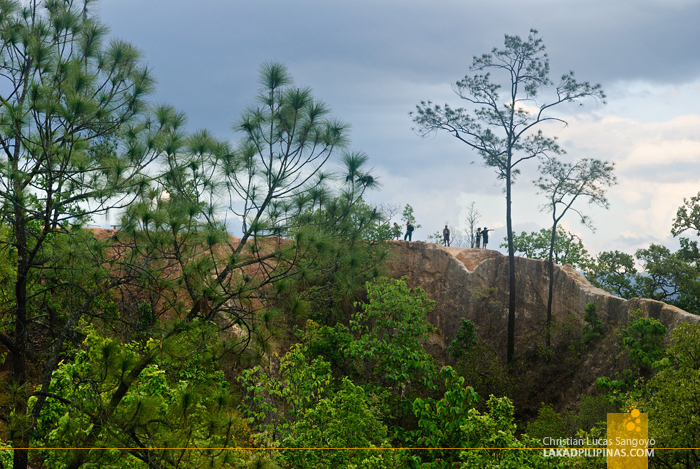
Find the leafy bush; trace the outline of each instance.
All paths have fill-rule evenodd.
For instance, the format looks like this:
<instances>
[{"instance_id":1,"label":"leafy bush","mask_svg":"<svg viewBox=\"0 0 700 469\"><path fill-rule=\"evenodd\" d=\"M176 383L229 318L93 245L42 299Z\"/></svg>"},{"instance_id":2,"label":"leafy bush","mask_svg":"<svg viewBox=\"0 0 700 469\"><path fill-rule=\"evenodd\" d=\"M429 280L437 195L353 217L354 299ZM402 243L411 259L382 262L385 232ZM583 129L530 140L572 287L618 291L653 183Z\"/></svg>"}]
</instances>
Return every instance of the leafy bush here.
<instances>
[{"instance_id":1,"label":"leafy bush","mask_svg":"<svg viewBox=\"0 0 700 469\"><path fill-rule=\"evenodd\" d=\"M387 440L387 427L380 422L378 409L370 403L362 388L355 385L347 379L343 379L340 390L331 397L322 399L314 406L304 411L301 419L294 425L293 430L282 442L283 447L301 449L282 451L282 458L286 466L301 469L312 469L320 467L357 467L377 469L391 469L396 467L395 456ZM318 446L332 448L348 448L330 451L302 449ZM375 448L388 448L384 452Z\"/></svg>"},{"instance_id":2,"label":"leafy bush","mask_svg":"<svg viewBox=\"0 0 700 469\"><path fill-rule=\"evenodd\" d=\"M382 451L371 448L390 448L387 438L387 428L381 421L381 413L376 399L344 377L338 387L332 378L329 364L320 358L310 358L306 345L296 344L280 360L278 369L264 369L259 366L245 371L239 380L244 392L242 409L249 422L258 433L256 437L263 447L300 448L293 450L281 450L273 458L284 467L305 468L328 467L363 467L375 469L388 469L396 467L393 450ZM312 450L303 448L351 448L355 449Z\"/></svg>"},{"instance_id":3,"label":"leafy bush","mask_svg":"<svg viewBox=\"0 0 700 469\"><path fill-rule=\"evenodd\" d=\"M368 303L354 303L360 310L351 317L350 324L351 329L357 336L356 340L347 345L347 354L358 362L368 375L374 376L382 386L396 390L400 395L409 383L417 383L429 388L434 388L435 369L432 356L425 351L422 344L436 329L427 321L427 314L434 309L435 304L419 286L411 291L404 280L381 278L374 283L367 282Z\"/></svg>"},{"instance_id":4,"label":"leafy bush","mask_svg":"<svg viewBox=\"0 0 700 469\"><path fill-rule=\"evenodd\" d=\"M662 359L664 354L664 338L668 328L653 318L643 318L641 309L630 313L632 320L628 327L624 328L621 332L621 343L628 351L629 358L633 360L635 367L624 370L622 378L618 372L614 379L607 377L599 377L596 381L597 387L609 391L622 391L632 388L639 377L647 379L652 375L652 368L663 365Z\"/></svg>"},{"instance_id":5,"label":"leafy bush","mask_svg":"<svg viewBox=\"0 0 700 469\"><path fill-rule=\"evenodd\" d=\"M623 332L622 345L626 347L629 351L629 357L642 369L650 369L654 363L662 357L664 353L663 348L663 340L667 331L666 327L658 321L652 318L646 318L640 317L642 311L638 310L633 313L638 317Z\"/></svg>"},{"instance_id":6,"label":"leafy bush","mask_svg":"<svg viewBox=\"0 0 700 469\"><path fill-rule=\"evenodd\" d=\"M538 412L537 419L527 424L526 433L535 438L542 439L546 437L555 438L565 438L569 436L566 430L566 419L554 410L551 404L544 404L544 402Z\"/></svg>"},{"instance_id":7,"label":"leafy bush","mask_svg":"<svg viewBox=\"0 0 700 469\"><path fill-rule=\"evenodd\" d=\"M656 439L656 448L694 448L674 451L657 451L654 460L656 467L683 468L697 467L700 456L697 443L700 439L700 419L698 419L698 402L700 402L700 325L684 323L674 328L671 334L672 341L666 352L666 356L657 364L666 365L660 367L658 373L651 378L643 389L636 390L627 394L626 407L635 407L648 414L650 424L649 429L649 438Z\"/></svg>"},{"instance_id":8,"label":"leafy bush","mask_svg":"<svg viewBox=\"0 0 700 469\"><path fill-rule=\"evenodd\" d=\"M546 437L559 438L575 437L580 431L589 432L599 423L601 428L606 428L607 413L614 413L619 411L618 407L605 395L599 396L582 396L576 411L565 411L561 413L556 412L551 404L542 404L535 421L527 423L526 433L532 437L541 439Z\"/></svg>"},{"instance_id":9,"label":"leafy bush","mask_svg":"<svg viewBox=\"0 0 700 469\"><path fill-rule=\"evenodd\" d=\"M127 452L116 449L92 450L85 458L88 466L117 469L150 467L148 461L154 458L169 466L179 464L189 467L224 466L244 463L245 454L235 450L216 452L177 450L186 447L205 447L230 448L243 445L249 435L246 424L234 408L228 383L216 365L217 336L211 324L195 321L173 342L165 345L153 362L143 369L122 400L115 405L114 396L143 354L143 346L135 343L124 344L104 336L91 325L84 328L86 336L72 360L62 362L53 373L47 400L33 436L33 446L47 467L63 467L78 454L77 450L55 451L44 448L93 446L97 448L120 448L127 445L136 448ZM30 412L37 399L33 396L29 402ZM185 355L182 350L197 350L195 354ZM89 438L96 431L98 436L93 444Z\"/></svg>"},{"instance_id":10,"label":"leafy bush","mask_svg":"<svg viewBox=\"0 0 700 469\"><path fill-rule=\"evenodd\" d=\"M584 312L585 312L584 320L585 324L583 330L583 342L588 343L600 337L601 333L603 329L603 325L598 313L596 303L588 303L585 308Z\"/></svg>"},{"instance_id":11,"label":"leafy bush","mask_svg":"<svg viewBox=\"0 0 700 469\"><path fill-rule=\"evenodd\" d=\"M461 326L455 338L447 349L451 356L455 359L459 359L465 356L468 351L472 350L477 343L476 338L477 336L474 323L465 318L461 318Z\"/></svg>"}]
</instances>

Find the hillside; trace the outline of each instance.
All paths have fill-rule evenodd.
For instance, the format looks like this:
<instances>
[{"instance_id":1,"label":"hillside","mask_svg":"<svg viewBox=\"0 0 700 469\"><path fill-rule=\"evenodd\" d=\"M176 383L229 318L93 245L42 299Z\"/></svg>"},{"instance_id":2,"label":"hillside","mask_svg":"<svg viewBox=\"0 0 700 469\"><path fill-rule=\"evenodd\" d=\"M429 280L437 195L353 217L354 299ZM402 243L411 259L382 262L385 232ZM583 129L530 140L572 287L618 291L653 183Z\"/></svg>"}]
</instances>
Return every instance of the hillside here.
<instances>
[{"instance_id":1,"label":"hillside","mask_svg":"<svg viewBox=\"0 0 700 469\"><path fill-rule=\"evenodd\" d=\"M636 298L625 300L593 286L579 273L569 266L555 266L552 343L554 356L547 357L544 352L544 331L547 301L548 277L545 261L516 257L516 338L515 347L516 365L523 388L519 400L526 413L532 412L542 402L553 403L557 408L571 407L580 395L596 393L595 378L602 376L611 376L627 367L629 363L625 353L620 352L618 330L627 326L631 311L640 309L644 316L656 319L670 329L683 322L700 323L700 318L673 306L654 300ZM388 263L390 276L396 278L408 275L410 287L421 286L437 304L428 319L439 330L430 338L427 348L440 362L452 363L446 349L454 339L464 317L475 323L479 341L489 347L505 361L507 321L508 277L508 258L496 251L464 248L447 248L430 243L397 241L392 244L392 256ZM601 337L584 347L580 347L584 322L584 308L590 302L596 303L604 328Z\"/></svg>"}]
</instances>

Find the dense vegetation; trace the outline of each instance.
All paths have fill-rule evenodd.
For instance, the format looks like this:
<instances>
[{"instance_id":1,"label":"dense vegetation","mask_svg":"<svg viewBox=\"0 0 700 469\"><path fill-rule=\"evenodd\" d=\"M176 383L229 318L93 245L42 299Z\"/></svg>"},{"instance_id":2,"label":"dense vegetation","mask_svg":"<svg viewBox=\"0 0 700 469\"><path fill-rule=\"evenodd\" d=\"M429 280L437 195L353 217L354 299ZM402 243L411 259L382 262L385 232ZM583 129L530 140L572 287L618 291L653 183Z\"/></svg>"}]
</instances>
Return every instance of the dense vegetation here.
<instances>
[{"instance_id":1,"label":"dense vegetation","mask_svg":"<svg viewBox=\"0 0 700 469\"><path fill-rule=\"evenodd\" d=\"M663 342L665 328L651 319L635 316L619 335L633 365L620 376L599 378L600 395L582 397L578 409L559 413L547 404L531 422L516 421L519 378L476 333L473 323L464 320L444 362L428 354L422 345L436 329L426 319L435 305L422 289L382 275L392 233L382 214L362 199L376 184L363 153L349 150L347 129L309 89L296 87L283 64L267 63L260 68L260 93L235 123L236 144L214 138L208 131L187 132L185 115L168 106L149 106L153 82L136 49L126 42L110 41L87 1L49 0L39 5L0 0L0 52L3 56L0 127L0 468L326 468L589 467L602 461L545 458L539 449L545 436L601 435L605 413L635 406L655 419L654 436L663 447L692 447L698 428L682 424L700 391L697 326L676 327L670 347ZM593 262L572 238L559 236L555 260L581 265L599 285L625 295L638 291L692 308L695 303L697 245L687 240L677 255L654 245L640 255L649 274L630 281L629 257L605 252ZM587 306L585 327L570 352L595 344L604 331L594 305ZM696 467L696 450L658 455L662 467ZM117 231L90 230L87 225L110 212L120 217ZM515 250L534 254L547 251L526 236L514 238ZM675 294L663 286L669 277L680 286ZM414 221L407 205L405 220Z\"/></svg>"}]
</instances>

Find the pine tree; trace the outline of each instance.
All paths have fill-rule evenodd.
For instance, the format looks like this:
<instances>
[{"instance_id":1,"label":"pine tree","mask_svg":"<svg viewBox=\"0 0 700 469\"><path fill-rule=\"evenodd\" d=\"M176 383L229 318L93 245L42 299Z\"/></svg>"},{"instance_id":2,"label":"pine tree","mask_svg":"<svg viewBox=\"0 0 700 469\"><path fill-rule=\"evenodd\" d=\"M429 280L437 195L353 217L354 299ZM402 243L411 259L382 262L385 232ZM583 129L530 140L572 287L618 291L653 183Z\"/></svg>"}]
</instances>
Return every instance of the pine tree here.
<instances>
[{"instance_id":1,"label":"pine tree","mask_svg":"<svg viewBox=\"0 0 700 469\"><path fill-rule=\"evenodd\" d=\"M446 131L474 150L483 158L485 165L494 168L498 179L504 181L506 197L506 221L509 257L509 292L507 346L507 360L509 364L513 362L515 347L515 306L516 302L515 279L515 258L513 244L512 217L512 185L519 172L518 165L531 159L560 154L561 150L555 139L545 136L539 127L545 122L567 122L550 114L552 108L565 103L576 102L588 97L603 99L605 96L600 86L576 81L573 72L563 75L550 102L538 103L538 98L552 83L549 77L549 60L542 40L535 29L531 31L527 39L506 35L503 49L494 48L491 53L474 56L470 69L478 73L458 81L453 89L458 97L466 102L470 109L434 105L429 101L421 103L412 115L419 134L425 137L436 131ZM499 77L491 77L491 71L503 75L507 95L505 101L501 98Z\"/></svg>"},{"instance_id":2,"label":"pine tree","mask_svg":"<svg viewBox=\"0 0 700 469\"><path fill-rule=\"evenodd\" d=\"M106 41L108 31L91 12L91 1L54 0L43 2L0 1L0 53L2 57L0 98L0 219L11 231L0 242L0 248L12 266L10 285L0 304L0 316L13 326L8 334L0 333L0 341L8 349L12 384L16 390L8 410L14 415L9 431L15 449L13 467L19 469L27 468L27 450L31 434L46 398L41 394L30 415L26 417L29 393L28 359L40 351L32 349L46 333L41 319L48 315L53 321L47 361L36 365L45 385L50 378L64 341L99 293L100 288L72 288L71 275L64 275L56 281L47 281L40 277L65 268L59 264L69 253L56 254L57 237L75 237L63 243L77 254L91 243L70 229L111 208L126 206L143 185L143 170L155 156L145 148L126 148L117 142L124 133L138 134L148 125L143 121L144 99L153 88L153 80L133 45L117 40ZM57 311L58 302L50 303L55 293L72 290L74 300L61 306L68 310ZM66 268L77 265L72 258ZM92 260L101 257L93 250Z\"/></svg>"}]
</instances>

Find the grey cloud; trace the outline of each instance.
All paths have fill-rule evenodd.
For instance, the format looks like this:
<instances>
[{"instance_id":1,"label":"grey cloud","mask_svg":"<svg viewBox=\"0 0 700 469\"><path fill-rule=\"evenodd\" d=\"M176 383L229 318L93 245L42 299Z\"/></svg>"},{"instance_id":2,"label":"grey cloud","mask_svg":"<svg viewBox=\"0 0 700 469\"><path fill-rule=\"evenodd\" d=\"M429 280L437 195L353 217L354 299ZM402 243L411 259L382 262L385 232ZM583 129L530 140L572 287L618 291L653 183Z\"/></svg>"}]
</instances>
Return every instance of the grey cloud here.
<instances>
[{"instance_id":1,"label":"grey cloud","mask_svg":"<svg viewBox=\"0 0 700 469\"><path fill-rule=\"evenodd\" d=\"M624 173L620 174L621 177L627 178L631 178L658 183L696 182L700 174L700 164L687 162L677 163L664 163L662 154L660 156L658 164L654 165L647 164L625 169Z\"/></svg>"},{"instance_id":2,"label":"grey cloud","mask_svg":"<svg viewBox=\"0 0 700 469\"><path fill-rule=\"evenodd\" d=\"M314 82L339 82L346 86L367 80L408 81L426 84L452 83L467 73L472 56L502 45L504 33L526 35L530 27L539 28L551 56L554 75L574 69L581 78L605 84L617 80L641 79L664 82L685 82L700 74L700 51L697 47L697 20L700 16L700 4L674 6L658 2L620 1L570 2L551 1L521 2L480 2L446 1L437 3L361 0L350 2L328 2L317 0L301 2L262 1L250 2L213 0L197 2L178 0L113 0L102 3L102 16L118 35L134 42L145 50L161 82L160 94L170 100L177 98L196 118L209 116L213 110L217 122L228 120L220 108L240 109L255 88L256 69L263 60L279 60L299 70L314 69L314 77L304 77ZM210 102L225 91L224 101L205 113L194 104ZM369 100L382 100L381 94L370 94Z\"/></svg>"},{"instance_id":3,"label":"grey cloud","mask_svg":"<svg viewBox=\"0 0 700 469\"><path fill-rule=\"evenodd\" d=\"M633 0L566 2L559 0L468 2L461 0L434 2L404 0L332 2L318 0L245 2L238 0L102 0L100 14L116 35L141 47L159 83L155 101L172 103L189 114L190 129L207 127L221 137L235 138L229 127L247 105L252 104L257 87L257 69L264 60L276 60L287 64L297 83L313 87L316 96L326 101L337 115L352 124L352 148L366 150L379 173L384 175L384 191L371 196L378 201L409 202L409 198L419 199L429 225L439 225L459 211L452 199L462 191L472 194L490 208L488 222L503 221L505 202L492 170L478 167L479 157L453 138L443 134L424 140L413 134L408 114L421 99L455 103L449 85L467 74L472 56L502 45L504 33L526 36L530 27L539 29L551 57L553 78L572 68L580 79L598 82L613 90L615 82L640 80L654 83L677 84L690 82L700 77L700 50L697 46L700 3ZM535 195L530 181L537 177L535 163L526 164L514 190L525 209L516 214L516 222L534 218L541 197ZM678 165L666 174L639 168L628 174L635 177L680 178L694 169ZM586 146L580 139L569 155L615 159L595 153L596 145ZM599 232L611 249L617 241L611 228ZM582 108L587 114L601 108L596 104ZM622 238L621 243L644 242ZM619 212L609 219L619 223Z\"/></svg>"},{"instance_id":4,"label":"grey cloud","mask_svg":"<svg viewBox=\"0 0 700 469\"><path fill-rule=\"evenodd\" d=\"M615 248L610 250L616 249L625 252L633 253L637 249L644 247L648 247L649 244L664 244L665 239L649 235L629 236L621 235L613 239L613 244Z\"/></svg>"}]
</instances>

